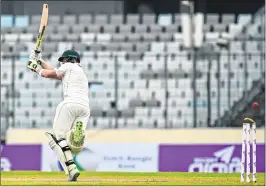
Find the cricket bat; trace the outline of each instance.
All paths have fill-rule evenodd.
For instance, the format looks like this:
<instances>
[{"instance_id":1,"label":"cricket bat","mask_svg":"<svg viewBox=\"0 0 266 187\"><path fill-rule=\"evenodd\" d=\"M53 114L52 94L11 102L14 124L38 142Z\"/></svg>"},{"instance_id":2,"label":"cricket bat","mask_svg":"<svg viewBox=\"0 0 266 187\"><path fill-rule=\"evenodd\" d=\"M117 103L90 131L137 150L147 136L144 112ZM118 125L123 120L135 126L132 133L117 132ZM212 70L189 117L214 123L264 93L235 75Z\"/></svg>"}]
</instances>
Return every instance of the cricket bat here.
<instances>
[{"instance_id":1,"label":"cricket bat","mask_svg":"<svg viewBox=\"0 0 266 187\"><path fill-rule=\"evenodd\" d=\"M41 19L39 31L36 43L36 51L40 51L40 47L42 43L44 34L48 21L48 4L43 4L43 7Z\"/></svg>"}]
</instances>

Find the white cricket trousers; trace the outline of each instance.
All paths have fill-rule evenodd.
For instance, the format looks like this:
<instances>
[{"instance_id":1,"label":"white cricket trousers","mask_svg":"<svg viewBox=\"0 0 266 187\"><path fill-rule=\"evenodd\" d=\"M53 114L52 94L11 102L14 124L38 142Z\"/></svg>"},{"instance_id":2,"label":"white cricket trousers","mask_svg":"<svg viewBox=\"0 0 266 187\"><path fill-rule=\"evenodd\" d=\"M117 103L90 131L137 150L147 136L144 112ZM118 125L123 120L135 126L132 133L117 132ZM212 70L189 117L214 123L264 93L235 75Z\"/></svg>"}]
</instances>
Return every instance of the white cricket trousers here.
<instances>
[{"instance_id":1,"label":"white cricket trousers","mask_svg":"<svg viewBox=\"0 0 266 187\"><path fill-rule=\"evenodd\" d=\"M62 137L65 138L66 134L73 128L76 123L76 122L81 121L83 124L84 131L85 130L90 116L90 110L88 105L85 105L78 103L66 101L62 101L57 107L55 116L53 124L53 130L55 135L57 139Z\"/></svg>"}]
</instances>

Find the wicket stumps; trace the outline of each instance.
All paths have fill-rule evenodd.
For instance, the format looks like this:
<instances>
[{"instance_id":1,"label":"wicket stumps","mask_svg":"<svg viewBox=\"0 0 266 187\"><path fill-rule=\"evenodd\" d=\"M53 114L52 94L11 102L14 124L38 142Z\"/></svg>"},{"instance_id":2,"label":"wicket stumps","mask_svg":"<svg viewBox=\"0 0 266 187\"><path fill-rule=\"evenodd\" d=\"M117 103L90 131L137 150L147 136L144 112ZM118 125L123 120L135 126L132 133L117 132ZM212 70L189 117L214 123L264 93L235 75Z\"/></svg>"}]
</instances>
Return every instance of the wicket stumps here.
<instances>
[{"instance_id":1,"label":"wicket stumps","mask_svg":"<svg viewBox=\"0 0 266 187\"><path fill-rule=\"evenodd\" d=\"M243 122L242 141L242 145L241 164L241 182L244 182L245 180L245 176L244 178L245 172L245 161L246 159L246 182L250 182L250 158L251 160L250 151L250 144L251 137L250 139L251 133L251 124L253 133L252 138L253 138L252 145L252 156L253 161L252 166L253 178L253 182L256 182L256 122L250 118L245 118ZM245 159L245 154L246 154L246 158Z\"/></svg>"}]
</instances>

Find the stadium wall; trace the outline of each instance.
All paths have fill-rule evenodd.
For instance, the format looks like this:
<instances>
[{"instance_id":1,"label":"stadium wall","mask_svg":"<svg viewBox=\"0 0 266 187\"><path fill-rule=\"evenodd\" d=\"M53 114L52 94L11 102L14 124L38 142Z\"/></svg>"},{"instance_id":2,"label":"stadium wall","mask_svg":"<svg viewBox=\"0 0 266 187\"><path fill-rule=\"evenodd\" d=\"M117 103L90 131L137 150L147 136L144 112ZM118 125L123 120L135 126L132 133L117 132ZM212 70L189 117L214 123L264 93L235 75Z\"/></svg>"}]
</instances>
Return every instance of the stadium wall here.
<instances>
[{"instance_id":1,"label":"stadium wall","mask_svg":"<svg viewBox=\"0 0 266 187\"><path fill-rule=\"evenodd\" d=\"M219 128L211 129L206 129L203 128L199 129L177 129L173 130L159 129L128 130L117 129L109 130L87 130L87 143L176 143L180 144L191 143L241 143L242 129L236 128L238 129L217 129ZM7 131L6 142L8 144L38 144L47 143L47 139L44 132L51 131L51 129L10 129ZM257 129L257 143L264 143L264 129Z\"/></svg>"},{"instance_id":2,"label":"stadium wall","mask_svg":"<svg viewBox=\"0 0 266 187\"><path fill-rule=\"evenodd\" d=\"M74 160L80 170L93 171L139 172L210 172L208 173L217 172L223 173L240 172L241 160L241 129L191 129L169 130L146 130L113 130L87 131L89 137L84 148L79 154L75 155ZM7 145L1 145L1 171L16 170L58 171L63 171L54 153L50 148L43 133L52 129L9 129L7 136ZM264 129L257 129L257 172L265 172L265 156Z\"/></svg>"}]
</instances>

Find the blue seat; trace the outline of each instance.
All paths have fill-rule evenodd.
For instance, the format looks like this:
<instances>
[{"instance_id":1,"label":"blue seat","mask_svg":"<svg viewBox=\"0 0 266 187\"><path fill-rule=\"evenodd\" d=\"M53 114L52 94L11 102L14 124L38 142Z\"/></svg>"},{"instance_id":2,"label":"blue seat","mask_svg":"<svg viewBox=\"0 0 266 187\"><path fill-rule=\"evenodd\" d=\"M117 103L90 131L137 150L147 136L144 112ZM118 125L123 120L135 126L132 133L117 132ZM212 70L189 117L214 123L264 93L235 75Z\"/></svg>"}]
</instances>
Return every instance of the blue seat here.
<instances>
[{"instance_id":1,"label":"blue seat","mask_svg":"<svg viewBox=\"0 0 266 187\"><path fill-rule=\"evenodd\" d=\"M1 15L1 27L12 27L13 25L13 16L9 15Z\"/></svg>"},{"instance_id":2,"label":"blue seat","mask_svg":"<svg viewBox=\"0 0 266 187\"><path fill-rule=\"evenodd\" d=\"M171 25L172 23L172 15L170 14L160 14L158 17L158 24L161 25L165 26L166 25Z\"/></svg>"},{"instance_id":3,"label":"blue seat","mask_svg":"<svg viewBox=\"0 0 266 187\"><path fill-rule=\"evenodd\" d=\"M15 19L15 27L27 27L29 24L29 16L23 16L25 15L21 16L16 16Z\"/></svg>"}]
</instances>

